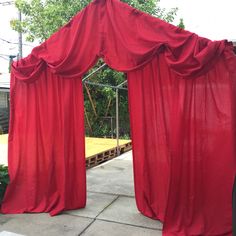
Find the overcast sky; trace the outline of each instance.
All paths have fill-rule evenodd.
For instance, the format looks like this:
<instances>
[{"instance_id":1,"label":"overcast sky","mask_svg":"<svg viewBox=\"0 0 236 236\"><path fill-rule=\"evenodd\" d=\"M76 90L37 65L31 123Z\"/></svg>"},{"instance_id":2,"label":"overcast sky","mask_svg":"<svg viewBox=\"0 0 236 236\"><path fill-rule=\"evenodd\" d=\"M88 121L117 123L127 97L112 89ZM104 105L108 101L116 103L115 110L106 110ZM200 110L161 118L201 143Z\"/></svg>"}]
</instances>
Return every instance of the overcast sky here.
<instances>
[{"instance_id":1,"label":"overcast sky","mask_svg":"<svg viewBox=\"0 0 236 236\"><path fill-rule=\"evenodd\" d=\"M214 40L226 39L231 40L236 40L236 0L166 0L161 0L161 7L170 8L175 7L179 8L178 14L178 18L183 18L187 30L194 32L204 37ZM18 51L18 48L17 44L11 44L17 43L18 37L17 33L10 29L10 20L17 17L17 12L13 6L4 6L0 5L0 72L7 72L8 68L8 55L16 55ZM23 52L25 57L31 50L32 46L23 46ZM4 42L2 39L12 42L10 43ZM8 0L0 0L0 3L6 1ZM30 43L24 42L28 45Z\"/></svg>"},{"instance_id":2,"label":"overcast sky","mask_svg":"<svg viewBox=\"0 0 236 236\"><path fill-rule=\"evenodd\" d=\"M214 40L228 39L229 40L236 40L236 0L174 0L161 0L161 6L167 8L175 7L175 6L179 8L178 17L183 18L186 29L190 31L198 34L201 36Z\"/></svg>"},{"instance_id":3,"label":"overcast sky","mask_svg":"<svg viewBox=\"0 0 236 236\"><path fill-rule=\"evenodd\" d=\"M0 72L6 72L8 68L8 56L6 55L12 54L16 54L17 52L17 45L15 44L10 44L3 41L1 40L4 39L10 41L17 42L17 34L13 32L10 28L9 21L12 17L16 15L16 12L15 12L13 7L11 6L1 6L0 4ZM5 0L0 0L0 2L5 2Z\"/></svg>"}]
</instances>

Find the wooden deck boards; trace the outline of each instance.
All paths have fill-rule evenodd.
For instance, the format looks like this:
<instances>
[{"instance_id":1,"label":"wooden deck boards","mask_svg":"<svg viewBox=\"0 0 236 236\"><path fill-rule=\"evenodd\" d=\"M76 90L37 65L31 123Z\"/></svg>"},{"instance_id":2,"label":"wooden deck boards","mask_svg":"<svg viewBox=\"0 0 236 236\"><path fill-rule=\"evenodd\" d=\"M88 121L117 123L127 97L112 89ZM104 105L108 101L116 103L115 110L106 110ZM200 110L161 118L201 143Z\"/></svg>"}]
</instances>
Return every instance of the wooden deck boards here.
<instances>
[{"instance_id":1,"label":"wooden deck boards","mask_svg":"<svg viewBox=\"0 0 236 236\"><path fill-rule=\"evenodd\" d=\"M117 156L117 151L116 147L117 143L116 139L96 138L90 138L86 137L86 167L89 168L93 167L100 164L104 162L112 159ZM119 140L120 153L123 153L132 149L132 147L131 140Z\"/></svg>"}]
</instances>

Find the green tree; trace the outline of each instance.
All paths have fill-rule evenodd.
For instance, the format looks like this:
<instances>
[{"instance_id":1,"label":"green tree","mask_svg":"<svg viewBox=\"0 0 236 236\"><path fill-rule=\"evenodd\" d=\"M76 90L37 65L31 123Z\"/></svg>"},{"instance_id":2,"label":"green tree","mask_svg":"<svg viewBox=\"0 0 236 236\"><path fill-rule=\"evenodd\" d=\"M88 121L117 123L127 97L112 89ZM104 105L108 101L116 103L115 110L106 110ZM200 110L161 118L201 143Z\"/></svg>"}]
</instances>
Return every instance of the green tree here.
<instances>
[{"instance_id":1,"label":"green tree","mask_svg":"<svg viewBox=\"0 0 236 236\"><path fill-rule=\"evenodd\" d=\"M181 29L185 29L185 27L184 23L183 18L180 18L180 23L179 21L178 27L183 28Z\"/></svg>"},{"instance_id":2,"label":"green tree","mask_svg":"<svg viewBox=\"0 0 236 236\"><path fill-rule=\"evenodd\" d=\"M25 33L27 41L38 40L42 42L66 23L78 12L92 1L90 0L19 0L15 1L16 6L23 14L23 22L16 19L11 21L11 25L14 30ZM115 118L115 90L108 87L95 87L84 83L85 111L86 131L87 135L94 136L111 136L115 131L115 127L111 128L111 119L115 124L114 116ZM168 11L159 7L158 4L160 0L121 0L140 10L162 19L168 22L172 23L177 13L177 8L174 8ZM89 81L102 83L103 84L109 84L115 86L121 83L125 80L123 73L119 73L114 71L108 67L105 67L89 79ZM119 95L120 130L122 136L129 137L129 119L127 91L123 90L120 90ZM104 63L100 59L94 69L100 66ZM183 21L181 21L179 26L183 27ZM109 119L105 117L113 117Z\"/></svg>"}]
</instances>

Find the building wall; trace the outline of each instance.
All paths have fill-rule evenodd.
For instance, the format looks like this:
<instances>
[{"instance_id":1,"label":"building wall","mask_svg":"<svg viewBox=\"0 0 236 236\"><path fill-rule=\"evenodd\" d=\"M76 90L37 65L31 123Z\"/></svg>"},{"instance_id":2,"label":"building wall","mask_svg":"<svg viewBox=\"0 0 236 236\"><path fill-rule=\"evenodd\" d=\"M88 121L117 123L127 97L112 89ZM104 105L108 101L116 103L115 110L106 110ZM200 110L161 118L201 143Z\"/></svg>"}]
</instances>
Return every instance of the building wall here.
<instances>
[{"instance_id":1,"label":"building wall","mask_svg":"<svg viewBox=\"0 0 236 236\"><path fill-rule=\"evenodd\" d=\"M4 133L8 133L9 121L9 92L5 91L0 91L0 134Z\"/></svg>"},{"instance_id":2,"label":"building wall","mask_svg":"<svg viewBox=\"0 0 236 236\"><path fill-rule=\"evenodd\" d=\"M7 108L8 106L8 93L4 92L0 92L0 109L3 108Z\"/></svg>"}]
</instances>

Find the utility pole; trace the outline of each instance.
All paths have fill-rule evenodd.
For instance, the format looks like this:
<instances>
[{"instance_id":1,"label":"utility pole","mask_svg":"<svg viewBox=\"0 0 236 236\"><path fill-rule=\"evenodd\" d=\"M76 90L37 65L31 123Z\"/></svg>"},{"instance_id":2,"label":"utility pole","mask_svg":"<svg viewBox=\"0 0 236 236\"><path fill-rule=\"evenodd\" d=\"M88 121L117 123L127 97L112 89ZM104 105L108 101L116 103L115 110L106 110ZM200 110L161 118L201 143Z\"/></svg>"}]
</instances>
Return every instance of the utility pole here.
<instances>
[{"instance_id":1,"label":"utility pole","mask_svg":"<svg viewBox=\"0 0 236 236\"><path fill-rule=\"evenodd\" d=\"M18 60L22 58L23 54L22 56L23 53L22 52L22 43L23 45L22 40L22 34L21 30L18 34ZM22 19L22 16L20 11L18 11L18 19L21 23Z\"/></svg>"}]
</instances>

